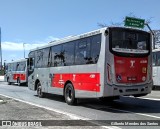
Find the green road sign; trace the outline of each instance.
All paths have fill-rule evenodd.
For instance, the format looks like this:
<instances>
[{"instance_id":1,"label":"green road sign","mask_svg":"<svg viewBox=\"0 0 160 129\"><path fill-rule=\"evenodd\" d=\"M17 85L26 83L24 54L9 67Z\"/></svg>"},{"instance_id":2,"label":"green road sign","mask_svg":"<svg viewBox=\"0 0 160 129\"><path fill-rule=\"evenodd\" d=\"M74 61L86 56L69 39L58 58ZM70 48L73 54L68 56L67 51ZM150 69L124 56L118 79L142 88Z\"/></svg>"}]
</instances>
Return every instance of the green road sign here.
<instances>
[{"instance_id":1,"label":"green road sign","mask_svg":"<svg viewBox=\"0 0 160 129\"><path fill-rule=\"evenodd\" d=\"M143 19L139 19L130 17L126 17L125 22L125 26L134 27L140 28L144 28L145 20Z\"/></svg>"}]
</instances>

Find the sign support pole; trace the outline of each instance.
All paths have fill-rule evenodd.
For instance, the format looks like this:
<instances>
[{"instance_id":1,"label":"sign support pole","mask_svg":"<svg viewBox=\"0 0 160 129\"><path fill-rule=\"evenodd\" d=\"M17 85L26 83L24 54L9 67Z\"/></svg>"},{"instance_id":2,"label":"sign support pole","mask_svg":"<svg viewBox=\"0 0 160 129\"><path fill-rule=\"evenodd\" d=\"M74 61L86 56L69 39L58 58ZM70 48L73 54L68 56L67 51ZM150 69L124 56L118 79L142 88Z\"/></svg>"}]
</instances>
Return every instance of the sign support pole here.
<instances>
[{"instance_id":1,"label":"sign support pole","mask_svg":"<svg viewBox=\"0 0 160 129\"><path fill-rule=\"evenodd\" d=\"M153 43L153 49L155 49L155 35L151 28L150 27L147 23L144 24L147 26L151 33L153 37L153 41L152 39Z\"/></svg>"}]
</instances>

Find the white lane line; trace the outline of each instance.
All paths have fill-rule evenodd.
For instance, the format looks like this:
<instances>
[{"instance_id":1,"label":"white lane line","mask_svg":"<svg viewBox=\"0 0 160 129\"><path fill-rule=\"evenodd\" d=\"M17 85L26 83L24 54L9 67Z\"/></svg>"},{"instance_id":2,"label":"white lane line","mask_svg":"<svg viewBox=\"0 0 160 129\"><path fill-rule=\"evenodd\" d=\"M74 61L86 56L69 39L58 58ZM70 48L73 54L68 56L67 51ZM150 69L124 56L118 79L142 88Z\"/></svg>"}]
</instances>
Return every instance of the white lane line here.
<instances>
[{"instance_id":1,"label":"white lane line","mask_svg":"<svg viewBox=\"0 0 160 129\"><path fill-rule=\"evenodd\" d=\"M32 103L33 102L30 102L19 99L9 96L1 94L0 95L2 96L16 100L24 103L32 105L38 107L46 109L54 112L69 116L71 119L78 120L91 120L91 119L83 117L78 116L67 112L62 111L55 109L40 105ZM93 123L99 125L101 127L108 129L123 129L116 126L101 126L101 125L97 123Z\"/></svg>"},{"instance_id":2,"label":"white lane line","mask_svg":"<svg viewBox=\"0 0 160 129\"><path fill-rule=\"evenodd\" d=\"M110 109L123 112L129 113L133 113L138 115L151 117L154 118L160 119L160 117L158 116L157 116L146 114L133 112L130 111L117 109L107 107ZM144 98L138 97L141 99L149 100L153 100L160 101L160 99L152 98ZM125 96L124 95L124 97L125 97ZM132 98L132 97L131 96L131 98ZM134 97L133 96L133 98L134 98ZM121 100L121 102L122 102L122 101Z\"/></svg>"},{"instance_id":3,"label":"white lane line","mask_svg":"<svg viewBox=\"0 0 160 129\"><path fill-rule=\"evenodd\" d=\"M132 113L133 115L133 113L138 115L150 117L160 119L160 117L152 115L140 113L133 112L125 110L118 109L107 107L107 108L112 110L124 112L128 113Z\"/></svg>"},{"instance_id":4,"label":"white lane line","mask_svg":"<svg viewBox=\"0 0 160 129\"><path fill-rule=\"evenodd\" d=\"M141 99L151 100L160 101L160 99L156 98L141 98L140 96L140 100Z\"/></svg>"}]
</instances>

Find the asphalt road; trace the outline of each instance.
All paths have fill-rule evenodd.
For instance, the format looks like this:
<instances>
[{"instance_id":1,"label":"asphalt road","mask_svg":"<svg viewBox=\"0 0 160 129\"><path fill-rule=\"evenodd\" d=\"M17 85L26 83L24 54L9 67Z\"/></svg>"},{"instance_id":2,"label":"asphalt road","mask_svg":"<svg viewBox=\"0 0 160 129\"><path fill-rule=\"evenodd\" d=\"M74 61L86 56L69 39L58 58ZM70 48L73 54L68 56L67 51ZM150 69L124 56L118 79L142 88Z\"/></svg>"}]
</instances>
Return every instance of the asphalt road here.
<instances>
[{"instance_id":1,"label":"asphalt road","mask_svg":"<svg viewBox=\"0 0 160 129\"><path fill-rule=\"evenodd\" d=\"M152 93L142 98L124 97L122 97L118 100L108 103L103 103L96 99L91 99L79 100L78 106L70 106L66 104L63 97L62 96L54 95L49 95L45 98L38 98L36 94L36 92L29 90L28 87L22 86L20 87L16 85L8 85L4 82L0 82L0 95L4 95L15 98L19 100L21 100L30 104L34 104L35 106L44 107L44 108L58 112L68 116L72 119L79 119L86 120L84 119L95 120L125 120L125 121L132 120L146 120L150 122L152 120L159 120L160 122L160 96L159 91L152 91ZM156 126L140 126L142 127L136 126L120 126L118 125L114 127L117 128L125 128L123 129L132 128L148 128L157 129L160 127Z\"/></svg>"}]
</instances>

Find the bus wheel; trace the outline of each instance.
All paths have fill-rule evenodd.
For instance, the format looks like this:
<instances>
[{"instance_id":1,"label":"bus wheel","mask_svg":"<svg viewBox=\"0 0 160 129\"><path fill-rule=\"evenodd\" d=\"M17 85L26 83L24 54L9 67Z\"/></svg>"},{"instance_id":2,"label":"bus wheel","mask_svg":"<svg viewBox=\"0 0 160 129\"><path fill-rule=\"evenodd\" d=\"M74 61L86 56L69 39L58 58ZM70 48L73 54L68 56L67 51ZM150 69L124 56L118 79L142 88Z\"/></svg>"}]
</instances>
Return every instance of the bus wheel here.
<instances>
[{"instance_id":1,"label":"bus wheel","mask_svg":"<svg viewBox=\"0 0 160 129\"><path fill-rule=\"evenodd\" d=\"M17 80L17 85L20 86L21 86L21 83L19 77Z\"/></svg>"},{"instance_id":2,"label":"bus wheel","mask_svg":"<svg viewBox=\"0 0 160 129\"><path fill-rule=\"evenodd\" d=\"M40 83L40 81L37 85L37 93L38 97L43 98L44 97L44 93L42 91L42 87Z\"/></svg>"},{"instance_id":3,"label":"bus wheel","mask_svg":"<svg viewBox=\"0 0 160 129\"><path fill-rule=\"evenodd\" d=\"M10 79L8 77L7 80L8 85L11 85Z\"/></svg>"},{"instance_id":4,"label":"bus wheel","mask_svg":"<svg viewBox=\"0 0 160 129\"><path fill-rule=\"evenodd\" d=\"M68 105L75 105L77 103L77 99L75 97L75 91L72 84L70 83L68 83L65 88L64 94L65 100Z\"/></svg>"},{"instance_id":5,"label":"bus wheel","mask_svg":"<svg viewBox=\"0 0 160 129\"><path fill-rule=\"evenodd\" d=\"M146 94L139 94L135 95L132 96L136 97L140 97L148 95Z\"/></svg>"}]
</instances>

